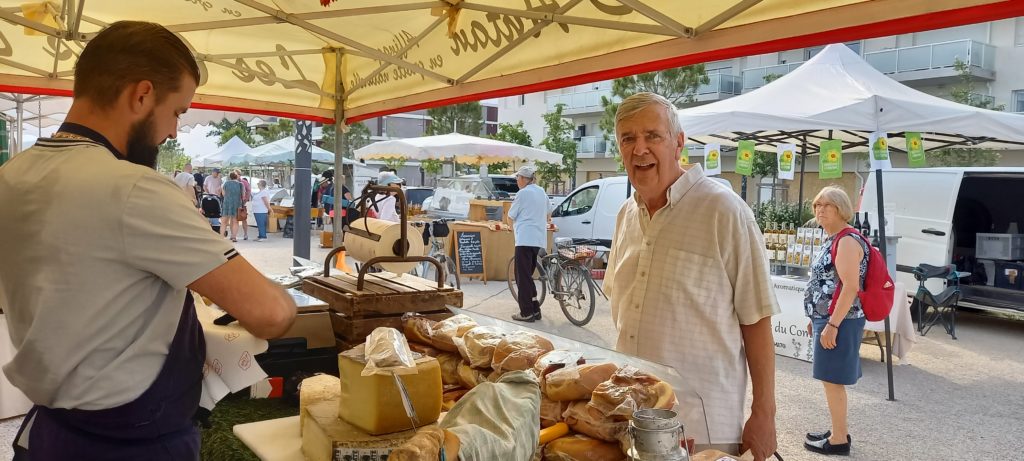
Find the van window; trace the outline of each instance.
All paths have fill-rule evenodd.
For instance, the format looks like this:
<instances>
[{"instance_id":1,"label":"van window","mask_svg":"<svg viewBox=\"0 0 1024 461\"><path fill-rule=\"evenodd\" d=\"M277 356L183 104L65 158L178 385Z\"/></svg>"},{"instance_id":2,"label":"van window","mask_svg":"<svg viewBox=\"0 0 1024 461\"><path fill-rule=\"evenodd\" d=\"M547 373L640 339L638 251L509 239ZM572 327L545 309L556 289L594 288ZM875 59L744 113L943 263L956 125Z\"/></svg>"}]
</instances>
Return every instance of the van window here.
<instances>
[{"instance_id":1,"label":"van window","mask_svg":"<svg viewBox=\"0 0 1024 461\"><path fill-rule=\"evenodd\" d=\"M590 211L593 207L597 197L599 186L593 186L581 190L573 194L560 205L557 211L557 216L572 216L584 214Z\"/></svg>"}]
</instances>

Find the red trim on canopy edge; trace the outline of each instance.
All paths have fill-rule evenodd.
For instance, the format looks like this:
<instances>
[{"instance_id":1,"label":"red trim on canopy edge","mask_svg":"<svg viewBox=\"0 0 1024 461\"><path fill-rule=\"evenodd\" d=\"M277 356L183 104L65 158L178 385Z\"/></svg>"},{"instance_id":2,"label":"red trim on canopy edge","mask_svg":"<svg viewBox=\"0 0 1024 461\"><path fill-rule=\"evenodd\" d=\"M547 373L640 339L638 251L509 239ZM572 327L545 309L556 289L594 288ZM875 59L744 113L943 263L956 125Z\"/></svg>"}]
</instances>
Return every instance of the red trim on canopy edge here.
<instances>
[{"instance_id":1,"label":"red trim on canopy edge","mask_svg":"<svg viewBox=\"0 0 1024 461\"><path fill-rule=\"evenodd\" d=\"M334 124L334 118L323 117L313 115L292 113L281 111L249 109L242 109L230 106L205 103L193 102L189 107L200 109L234 112L240 112L250 114L259 115L274 116L299 120L304 120L316 122L320 122L326 124Z\"/></svg>"}]
</instances>

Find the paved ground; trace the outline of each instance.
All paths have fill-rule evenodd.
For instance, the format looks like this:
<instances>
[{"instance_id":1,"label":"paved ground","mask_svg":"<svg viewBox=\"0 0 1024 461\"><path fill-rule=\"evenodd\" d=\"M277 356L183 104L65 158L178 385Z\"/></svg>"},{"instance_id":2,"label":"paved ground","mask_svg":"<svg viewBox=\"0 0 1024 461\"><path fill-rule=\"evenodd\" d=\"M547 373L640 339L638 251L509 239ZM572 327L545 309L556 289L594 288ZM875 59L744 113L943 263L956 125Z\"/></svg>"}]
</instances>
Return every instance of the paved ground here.
<instances>
[{"instance_id":1,"label":"paved ground","mask_svg":"<svg viewBox=\"0 0 1024 461\"><path fill-rule=\"evenodd\" d=\"M896 401L888 401L885 368L878 360L878 348L866 347L862 351L864 375L859 384L849 389L851 433L854 439L852 459L878 460L1022 459L1024 451L1024 321L963 313L959 320L959 340L953 341L939 329L919 339L910 356L911 365L898 366L894 369ZM820 383L810 378L810 364L780 356L777 361L777 387L779 452L787 461L823 459L802 449L803 433L828 428L828 414ZM599 298L598 309L592 322L584 328L575 327L567 322L552 300L543 305L545 317L535 328L605 347L613 346L616 333L610 320L608 303ZM517 310L505 283L493 281L485 284L476 281L463 283L466 308L495 316L506 317ZM292 242L275 234L268 242L239 241L238 250L259 269L268 274L285 273L291 264ZM0 459L10 459L9 446L19 419L0 422ZM316 247L311 250L312 259L321 261L327 251ZM700 370L680 370L684 373Z\"/></svg>"}]
</instances>

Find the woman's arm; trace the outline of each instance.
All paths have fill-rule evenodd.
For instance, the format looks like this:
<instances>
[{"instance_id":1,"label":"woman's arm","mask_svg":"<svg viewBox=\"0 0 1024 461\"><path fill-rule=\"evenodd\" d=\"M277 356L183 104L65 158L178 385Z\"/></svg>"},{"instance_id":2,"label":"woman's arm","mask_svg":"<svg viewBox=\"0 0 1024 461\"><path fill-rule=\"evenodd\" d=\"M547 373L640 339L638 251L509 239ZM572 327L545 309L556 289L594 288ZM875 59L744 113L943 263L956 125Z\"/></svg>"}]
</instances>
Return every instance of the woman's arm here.
<instances>
[{"instance_id":1,"label":"woman's arm","mask_svg":"<svg viewBox=\"0 0 1024 461\"><path fill-rule=\"evenodd\" d=\"M859 290L860 274L860 262L864 255L863 249L854 237L840 239L837 250L836 259L834 263L838 277L842 283L842 287L832 296L838 296L834 310L830 317L826 326L821 335L821 343L827 350L835 347L838 330L839 326L850 310Z\"/></svg>"}]
</instances>

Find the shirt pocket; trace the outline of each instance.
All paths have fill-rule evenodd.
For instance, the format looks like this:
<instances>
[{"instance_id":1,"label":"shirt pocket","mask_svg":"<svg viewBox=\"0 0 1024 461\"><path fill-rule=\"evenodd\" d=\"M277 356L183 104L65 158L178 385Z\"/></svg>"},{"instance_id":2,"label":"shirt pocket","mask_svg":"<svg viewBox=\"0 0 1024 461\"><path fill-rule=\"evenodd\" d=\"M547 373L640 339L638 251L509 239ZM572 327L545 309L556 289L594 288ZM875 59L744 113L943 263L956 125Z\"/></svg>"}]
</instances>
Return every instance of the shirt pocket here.
<instances>
[{"instance_id":1,"label":"shirt pocket","mask_svg":"<svg viewBox=\"0 0 1024 461\"><path fill-rule=\"evenodd\" d=\"M656 268L652 268L660 282L652 286L654 290L647 293L647 299L651 301L652 297L662 297L667 306L674 306L674 310L686 313L707 312L718 310L732 311L732 309L722 309L732 303L731 294L732 290L731 283L722 267L721 262L713 258L682 249L671 249L655 254L656 260L662 259L662 264L655 264ZM643 275L642 270L637 276Z\"/></svg>"}]
</instances>

